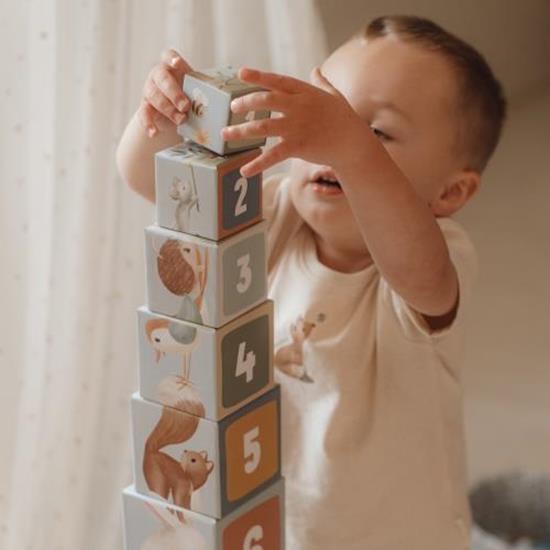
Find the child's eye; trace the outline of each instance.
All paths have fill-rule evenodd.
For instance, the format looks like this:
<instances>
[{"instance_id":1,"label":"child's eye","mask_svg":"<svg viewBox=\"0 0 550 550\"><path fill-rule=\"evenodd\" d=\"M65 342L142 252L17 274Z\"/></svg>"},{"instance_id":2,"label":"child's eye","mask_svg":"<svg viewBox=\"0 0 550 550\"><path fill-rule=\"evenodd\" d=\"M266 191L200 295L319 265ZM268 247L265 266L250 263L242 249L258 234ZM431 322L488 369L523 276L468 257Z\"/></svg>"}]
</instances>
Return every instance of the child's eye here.
<instances>
[{"instance_id":1,"label":"child's eye","mask_svg":"<svg viewBox=\"0 0 550 550\"><path fill-rule=\"evenodd\" d=\"M373 126L371 126L371 128L373 132L379 139L388 141L392 139L389 135L377 128Z\"/></svg>"}]
</instances>

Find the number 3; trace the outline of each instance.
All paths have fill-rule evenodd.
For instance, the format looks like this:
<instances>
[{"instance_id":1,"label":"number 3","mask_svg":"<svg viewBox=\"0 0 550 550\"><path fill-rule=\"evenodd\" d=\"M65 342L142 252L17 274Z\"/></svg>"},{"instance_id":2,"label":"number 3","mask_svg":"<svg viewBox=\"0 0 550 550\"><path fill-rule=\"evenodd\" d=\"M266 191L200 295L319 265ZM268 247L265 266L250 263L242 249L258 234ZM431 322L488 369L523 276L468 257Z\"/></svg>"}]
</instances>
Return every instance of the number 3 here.
<instances>
[{"instance_id":1,"label":"number 3","mask_svg":"<svg viewBox=\"0 0 550 550\"><path fill-rule=\"evenodd\" d=\"M250 474L258 468L261 458L261 447L259 442L257 439L260 433L259 427L256 426L251 430L245 433L243 438L245 463L244 468L246 473Z\"/></svg>"},{"instance_id":2,"label":"number 3","mask_svg":"<svg viewBox=\"0 0 550 550\"><path fill-rule=\"evenodd\" d=\"M239 193L235 208L234 216L239 216L247 211L247 206L244 202L247 192L248 185L248 181L245 177L241 177L235 182L234 190Z\"/></svg>"},{"instance_id":3,"label":"number 3","mask_svg":"<svg viewBox=\"0 0 550 550\"><path fill-rule=\"evenodd\" d=\"M237 265L240 269L239 281L237 283L236 288L239 293L245 293L248 289L251 283L252 276L252 272L250 266L250 254L247 253L237 259Z\"/></svg>"},{"instance_id":4,"label":"number 3","mask_svg":"<svg viewBox=\"0 0 550 550\"><path fill-rule=\"evenodd\" d=\"M256 543L260 542L263 538L263 528L259 525L255 525L247 532L244 541L243 550L263 550L262 546Z\"/></svg>"}]
</instances>

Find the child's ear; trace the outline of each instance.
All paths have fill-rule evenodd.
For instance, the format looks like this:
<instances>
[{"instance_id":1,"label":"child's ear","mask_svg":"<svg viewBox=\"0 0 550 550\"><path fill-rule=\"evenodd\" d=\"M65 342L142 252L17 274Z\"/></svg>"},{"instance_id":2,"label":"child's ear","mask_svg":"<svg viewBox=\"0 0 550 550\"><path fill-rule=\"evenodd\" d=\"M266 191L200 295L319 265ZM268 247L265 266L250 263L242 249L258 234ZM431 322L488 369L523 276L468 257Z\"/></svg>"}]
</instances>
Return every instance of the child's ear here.
<instances>
[{"instance_id":1,"label":"child's ear","mask_svg":"<svg viewBox=\"0 0 550 550\"><path fill-rule=\"evenodd\" d=\"M448 181L435 199L430 204L433 213L437 216L450 216L462 208L472 197L477 191L480 185L480 174L473 170L465 170L455 175Z\"/></svg>"}]
</instances>

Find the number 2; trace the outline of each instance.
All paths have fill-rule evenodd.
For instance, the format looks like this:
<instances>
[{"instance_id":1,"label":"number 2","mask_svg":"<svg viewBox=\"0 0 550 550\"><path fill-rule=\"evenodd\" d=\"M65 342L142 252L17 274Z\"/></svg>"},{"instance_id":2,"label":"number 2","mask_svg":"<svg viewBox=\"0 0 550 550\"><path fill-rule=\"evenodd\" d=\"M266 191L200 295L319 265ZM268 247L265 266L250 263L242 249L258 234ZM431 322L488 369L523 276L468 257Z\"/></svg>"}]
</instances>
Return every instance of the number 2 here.
<instances>
[{"instance_id":1,"label":"number 2","mask_svg":"<svg viewBox=\"0 0 550 550\"><path fill-rule=\"evenodd\" d=\"M257 440L260 433L259 427L257 426L244 434L243 441L245 462L244 467L246 473L249 474L253 473L259 466L261 458L261 449L260 442Z\"/></svg>"},{"instance_id":2,"label":"number 2","mask_svg":"<svg viewBox=\"0 0 550 550\"><path fill-rule=\"evenodd\" d=\"M247 206L244 201L247 193L248 185L248 181L245 177L241 177L235 182L234 190L239 193L236 204L234 212L235 216L239 216L247 211Z\"/></svg>"},{"instance_id":3,"label":"number 2","mask_svg":"<svg viewBox=\"0 0 550 550\"><path fill-rule=\"evenodd\" d=\"M263 547L259 544L255 544L262 541L264 534L263 529L260 525L256 525L251 528L247 532L245 537L243 546L243 550L263 550Z\"/></svg>"},{"instance_id":4,"label":"number 2","mask_svg":"<svg viewBox=\"0 0 550 550\"><path fill-rule=\"evenodd\" d=\"M240 269L239 281L237 283L236 288L239 293L245 293L248 289L251 283L252 276L252 272L250 266L250 254L247 253L237 259L237 265Z\"/></svg>"},{"instance_id":5,"label":"number 2","mask_svg":"<svg viewBox=\"0 0 550 550\"><path fill-rule=\"evenodd\" d=\"M245 355L246 346L246 342L242 342L239 344L237 362L235 373L236 377L246 374L246 382L251 382L253 379L253 370L256 364L256 357L253 350L248 351Z\"/></svg>"}]
</instances>

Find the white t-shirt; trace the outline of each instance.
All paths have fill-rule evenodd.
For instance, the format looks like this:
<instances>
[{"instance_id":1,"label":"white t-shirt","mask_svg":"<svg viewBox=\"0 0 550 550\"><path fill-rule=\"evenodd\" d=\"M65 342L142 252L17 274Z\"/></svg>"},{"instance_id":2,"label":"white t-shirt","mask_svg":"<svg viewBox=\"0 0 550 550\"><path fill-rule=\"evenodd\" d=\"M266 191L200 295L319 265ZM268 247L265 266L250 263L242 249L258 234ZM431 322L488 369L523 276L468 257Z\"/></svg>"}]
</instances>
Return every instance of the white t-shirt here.
<instances>
[{"instance_id":1,"label":"white t-shirt","mask_svg":"<svg viewBox=\"0 0 550 550\"><path fill-rule=\"evenodd\" d=\"M303 222L293 207L288 191L288 178L273 176L264 182L264 211L268 224L269 267L269 295L275 302L275 377L282 390L283 473L287 480L286 521L287 550L461 550L469 548L470 513L468 508L460 369L464 310L476 270L475 252L463 229L451 219L438 219L459 277L460 306L452 325L433 334L420 315L413 311L389 286L374 266L349 274L334 271L319 262L310 228Z\"/></svg>"}]
</instances>

